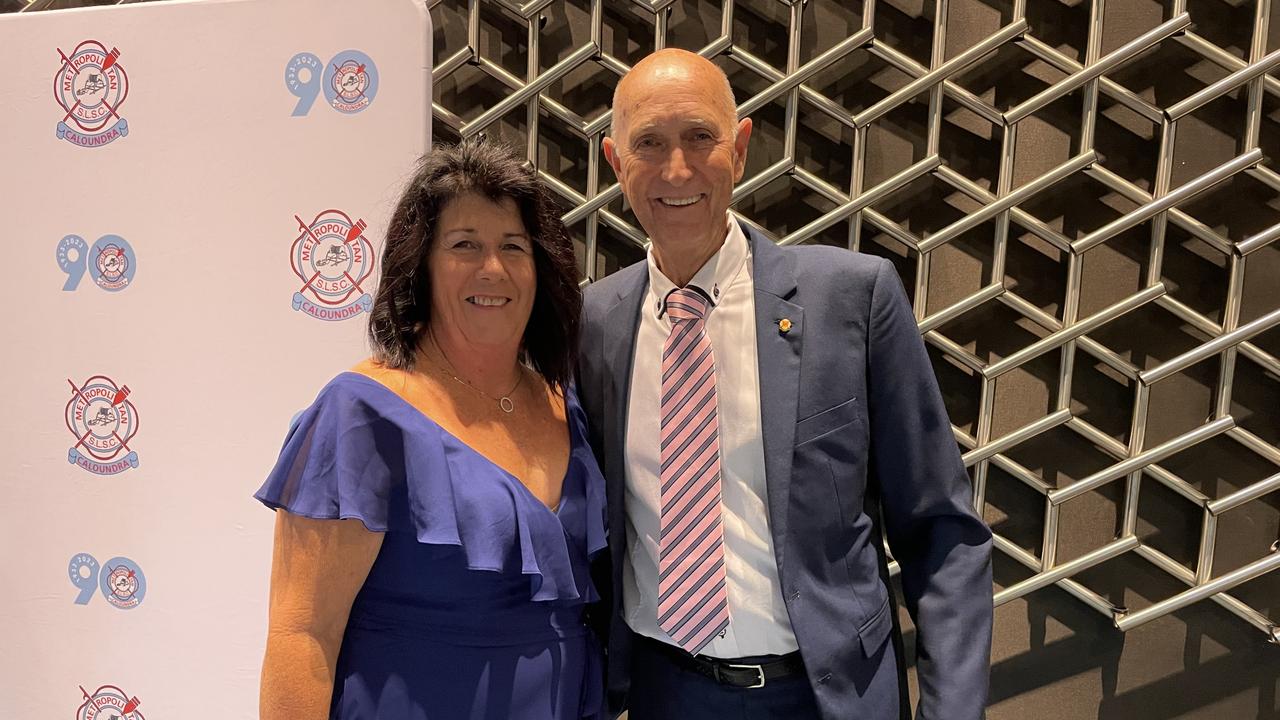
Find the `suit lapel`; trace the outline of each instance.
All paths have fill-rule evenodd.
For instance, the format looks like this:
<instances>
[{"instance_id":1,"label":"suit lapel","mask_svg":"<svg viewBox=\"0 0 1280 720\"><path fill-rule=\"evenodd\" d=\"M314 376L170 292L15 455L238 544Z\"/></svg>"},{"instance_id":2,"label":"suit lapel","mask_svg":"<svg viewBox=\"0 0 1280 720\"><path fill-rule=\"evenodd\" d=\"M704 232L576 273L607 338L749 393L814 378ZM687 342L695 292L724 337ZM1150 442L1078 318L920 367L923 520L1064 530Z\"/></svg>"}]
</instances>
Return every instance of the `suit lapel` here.
<instances>
[{"instance_id":1,"label":"suit lapel","mask_svg":"<svg viewBox=\"0 0 1280 720\"><path fill-rule=\"evenodd\" d=\"M609 309L605 319L604 350L605 386L603 395L605 426L603 430L605 453L605 472L611 529L616 538L626 537L622 531L624 518L623 505L626 471L625 465L626 421L634 357L634 350L640 318L640 306L648 285L647 266L642 262L633 267L634 277L627 277L619 289L617 302ZM621 557L615 557L615 575L620 576L619 572ZM623 542L611 543L617 553L621 553Z\"/></svg>"},{"instance_id":2,"label":"suit lapel","mask_svg":"<svg viewBox=\"0 0 1280 720\"><path fill-rule=\"evenodd\" d=\"M761 417L770 526L779 573L782 578L789 502L799 385L801 349L804 325L802 307L790 301L797 289L793 257L778 248L767 238L744 225L752 250ZM785 318L791 327L785 333L779 325Z\"/></svg>"}]
</instances>

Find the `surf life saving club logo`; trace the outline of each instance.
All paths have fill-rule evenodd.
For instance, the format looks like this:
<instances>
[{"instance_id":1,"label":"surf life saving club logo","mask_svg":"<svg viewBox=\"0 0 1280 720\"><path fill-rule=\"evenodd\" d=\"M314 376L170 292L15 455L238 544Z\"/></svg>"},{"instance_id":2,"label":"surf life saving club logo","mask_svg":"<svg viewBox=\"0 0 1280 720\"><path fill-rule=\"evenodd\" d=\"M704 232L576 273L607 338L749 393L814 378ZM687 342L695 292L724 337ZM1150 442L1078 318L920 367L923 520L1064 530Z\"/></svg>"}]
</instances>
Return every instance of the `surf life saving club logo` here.
<instances>
[{"instance_id":1,"label":"surf life saving club logo","mask_svg":"<svg viewBox=\"0 0 1280 720\"><path fill-rule=\"evenodd\" d=\"M362 219L354 221L341 210L330 209L319 213L309 224L294 214L300 233L292 244L290 253L293 272L303 284L293 296L292 307L314 318L329 321L341 321L372 309L372 296L362 287L373 272L374 255L372 246L363 234L368 224Z\"/></svg>"},{"instance_id":2,"label":"surf life saving club logo","mask_svg":"<svg viewBox=\"0 0 1280 720\"><path fill-rule=\"evenodd\" d=\"M120 116L119 111L128 95L128 78L123 66L119 63L120 51L114 47L109 51L99 41L87 40L76 46L69 55L58 48L62 64L54 78L53 90L55 98L65 113L57 128L57 137L80 147L101 147L127 135L129 131L127 121Z\"/></svg>"},{"instance_id":3,"label":"surf life saving club logo","mask_svg":"<svg viewBox=\"0 0 1280 720\"><path fill-rule=\"evenodd\" d=\"M67 454L69 462L97 475L113 475L139 466L138 454L128 446L138 431L138 413L128 398L131 392L127 385L119 386L109 378L96 374L78 386L68 378L72 394L65 408L65 419L67 427L76 441Z\"/></svg>"},{"instance_id":4,"label":"surf life saving club logo","mask_svg":"<svg viewBox=\"0 0 1280 720\"><path fill-rule=\"evenodd\" d=\"M136 696L131 697L119 687L105 684L90 694L83 686L79 687L84 699L76 714L76 720L146 720L137 709L141 703Z\"/></svg>"}]
</instances>

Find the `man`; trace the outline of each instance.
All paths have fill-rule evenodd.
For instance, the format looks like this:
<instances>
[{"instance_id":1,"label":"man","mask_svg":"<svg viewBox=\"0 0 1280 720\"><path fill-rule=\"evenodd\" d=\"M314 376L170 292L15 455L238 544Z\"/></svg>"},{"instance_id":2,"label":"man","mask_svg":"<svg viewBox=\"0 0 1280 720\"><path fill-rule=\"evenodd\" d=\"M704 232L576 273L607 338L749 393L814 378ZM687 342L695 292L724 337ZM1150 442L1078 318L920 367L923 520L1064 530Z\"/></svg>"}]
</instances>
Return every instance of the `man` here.
<instances>
[{"instance_id":1,"label":"man","mask_svg":"<svg viewBox=\"0 0 1280 720\"><path fill-rule=\"evenodd\" d=\"M986 698L991 626L990 532L975 514L968 482L923 344L898 276L885 260L826 247L781 248L728 216L732 190L743 174L752 123L738 118L726 77L708 60L682 50L662 50L637 63L615 89L612 133L602 148L651 244L647 259L587 288L578 383L608 487L612 600L608 663L610 708L616 714L629 705L631 720L763 718L891 719L908 713L902 664L881 539L882 524L901 569L906 604L917 625L918 717L962 720L981 717Z\"/></svg>"}]
</instances>

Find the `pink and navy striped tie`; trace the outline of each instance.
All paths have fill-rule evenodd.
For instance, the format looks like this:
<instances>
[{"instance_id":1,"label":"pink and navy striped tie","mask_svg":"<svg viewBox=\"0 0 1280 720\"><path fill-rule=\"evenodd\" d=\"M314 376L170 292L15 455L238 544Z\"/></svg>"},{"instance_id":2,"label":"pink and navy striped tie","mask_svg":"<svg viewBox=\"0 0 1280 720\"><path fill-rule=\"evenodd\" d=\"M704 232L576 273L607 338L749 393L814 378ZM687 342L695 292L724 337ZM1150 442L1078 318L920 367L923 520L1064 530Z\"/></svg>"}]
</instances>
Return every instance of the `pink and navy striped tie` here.
<instances>
[{"instance_id":1,"label":"pink and navy striped tie","mask_svg":"<svg viewBox=\"0 0 1280 720\"><path fill-rule=\"evenodd\" d=\"M660 434L660 514L658 626L678 644L694 655L729 625L721 514L721 479L714 355L704 327L709 301L695 289L678 288L668 295L665 309L673 325L663 350Z\"/></svg>"}]
</instances>

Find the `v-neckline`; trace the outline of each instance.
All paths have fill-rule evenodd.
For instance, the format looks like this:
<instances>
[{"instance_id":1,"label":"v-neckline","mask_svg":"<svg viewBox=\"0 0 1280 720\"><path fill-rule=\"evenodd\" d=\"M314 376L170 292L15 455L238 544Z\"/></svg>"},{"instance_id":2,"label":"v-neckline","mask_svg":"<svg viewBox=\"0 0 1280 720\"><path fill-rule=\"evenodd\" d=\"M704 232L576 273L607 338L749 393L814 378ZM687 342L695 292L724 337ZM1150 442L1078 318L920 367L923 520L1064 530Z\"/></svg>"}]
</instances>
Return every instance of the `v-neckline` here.
<instances>
[{"instance_id":1,"label":"v-neckline","mask_svg":"<svg viewBox=\"0 0 1280 720\"><path fill-rule=\"evenodd\" d=\"M408 408L417 416L456 444L477 457L504 476L509 482L513 483L540 507L559 520L561 511L565 508L565 491L567 482L573 469L575 449L575 430L569 417L568 392L565 393L566 421L569 433L569 451L565 472L561 480L560 502L553 508L540 499L523 481L480 451L450 431L429 415L390 388L372 377L356 371L345 371L340 376L348 375L372 384L394 398Z\"/></svg>"}]
</instances>

